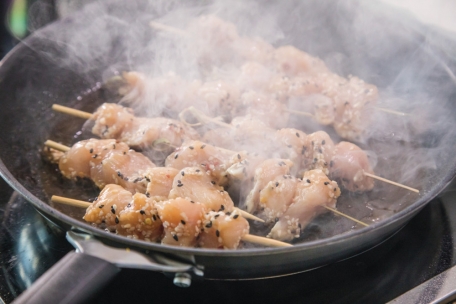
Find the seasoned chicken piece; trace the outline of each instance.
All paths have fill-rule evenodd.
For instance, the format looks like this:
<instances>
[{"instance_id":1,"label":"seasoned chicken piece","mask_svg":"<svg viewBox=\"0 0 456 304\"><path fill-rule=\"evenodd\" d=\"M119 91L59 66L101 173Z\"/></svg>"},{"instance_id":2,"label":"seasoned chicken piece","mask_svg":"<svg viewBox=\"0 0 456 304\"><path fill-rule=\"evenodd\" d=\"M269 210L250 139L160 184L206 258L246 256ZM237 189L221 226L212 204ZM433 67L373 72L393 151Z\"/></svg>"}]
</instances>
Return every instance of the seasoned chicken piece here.
<instances>
[{"instance_id":1,"label":"seasoned chicken piece","mask_svg":"<svg viewBox=\"0 0 456 304\"><path fill-rule=\"evenodd\" d=\"M275 129L284 127L287 125L289 117L289 113L285 104L283 104L275 100L264 94L251 91L249 91L241 95L241 102L244 109L245 114L256 118L260 120L268 126Z\"/></svg>"},{"instance_id":2,"label":"seasoned chicken piece","mask_svg":"<svg viewBox=\"0 0 456 304\"><path fill-rule=\"evenodd\" d=\"M189 167L181 170L174 179L172 189L169 194L169 198L174 198L181 197L186 198L192 201L198 202L203 204L207 210L218 211L232 211L234 207L234 204L229 195L223 188L216 183L210 173L202 170L197 167Z\"/></svg>"},{"instance_id":3,"label":"seasoned chicken piece","mask_svg":"<svg viewBox=\"0 0 456 304\"><path fill-rule=\"evenodd\" d=\"M283 215L274 226L268 236L274 239L285 241L290 241L300 236L301 229L307 226L312 219L322 212L327 211L321 206L335 208L337 199L340 195L340 190L336 182L329 180L322 170L317 170L306 171L301 182L297 182L296 193L291 204Z\"/></svg>"},{"instance_id":4,"label":"seasoned chicken piece","mask_svg":"<svg viewBox=\"0 0 456 304\"><path fill-rule=\"evenodd\" d=\"M302 74L312 75L320 72L324 72L328 70L326 66L323 61L304 52L292 46L288 45L277 48L274 53L274 57L277 67L277 69L280 73L291 76L294 76Z\"/></svg>"},{"instance_id":5,"label":"seasoned chicken piece","mask_svg":"<svg viewBox=\"0 0 456 304\"><path fill-rule=\"evenodd\" d=\"M202 220L206 211L206 210L203 204L182 198L177 198L175 199L171 199L167 201L159 202L156 205L157 210L164 227L164 236L162 239L162 244L178 246L194 247L197 243L197 238L202 228Z\"/></svg>"},{"instance_id":6,"label":"seasoned chicken piece","mask_svg":"<svg viewBox=\"0 0 456 304\"><path fill-rule=\"evenodd\" d=\"M240 242L243 236L249 233L249 224L236 210L231 213L226 213L221 211L217 212L211 211L204 216L203 224L203 228L199 236L198 241L199 246L205 248L235 249L238 248Z\"/></svg>"},{"instance_id":7,"label":"seasoned chicken piece","mask_svg":"<svg viewBox=\"0 0 456 304\"><path fill-rule=\"evenodd\" d=\"M66 178L73 179L77 177L84 178L91 178L91 168L99 164L110 152L115 151L121 153L127 152L130 148L125 144L112 139L103 140L93 139L86 140L80 141L73 145L70 150L62 155L59 161L59 167L60 171Z\"/></svg>"},{"instance_id":8,"label":"seasoned chicken piece","mask_svg":"<svg viewBox=\"0 0 456 304\"><path fill-rule=\"evenodd\" d=\"M333 97L336 109L336 116L333 125L336 132L342 137L354 141L358 141L362 139L363 134L369 123L372 110L372 106L374 106L378 98L378 91L376 86L366 83L362 80L356 77L350 77L347 83L343 86L339 88Z\"/></svg>"},{"instance_id":9,"label":"seasoned chicken piece","mask_svg":"<svg viewBox=\"0 0 456 304\"><path fill-rule=\"evenodd\" d=\"M232 120L231 124L234 128L218 128L207 132L204 136L204 140L216 146L239 151L249 151L250 153L267 154L271 151L274 144L273 139L275 130L269 127L262 121L258 118L254 117L251 115L236 117Z\"/></svg>"},{"instance_id":10,"label":"seasoned chicken piece","mask_svg":"<svg viewBox=\"0 0 456 304\"><path fill-rule=\"evenodd\" d=\"M225 21L214 15L203 15L193 20L188 26L187 30L189 34L188 39L193 51L197 53L199 66L206 68L232 61L234 54L233 49L234 45L239 38L235 24Z\"/></svg>"},{"instance_id":11,"label":"seasoned chicken piece","mask_svg":"<svg viewBox=\"0 0 456 304\"><path fill-rule=\"evenodd\" d=\"M163 233L163 227L156 208L154 200L141 193L136 193L132 198L130 203L126 207L126 208L120 211L118 216L119 222L117 229L117 233L134 239L139 239L154 242L161 240Z\"/></svg>"},{"instance_id":12,"label":"seasoned chicken piece","mask_svg":"<svg viewBox=\"0 0 456 304\"><path fill-rule=\"evenodd\" d=\"M168 199L169 193L172 188L172 184L175 176L178 174L179 170L169 167L156 167L147 170L144 175L147 182L146 196L156 201L163 201Z\"/></svg>"},{"instance_id":13,"label":"seasoned chicken piece","mask_svg":"<svg viewBox=\"0 0 456 304\"><path fill-rule=\"evenodd\" d=\"M262 39L258 37L249 38L245 38L241 37L236 42L234 46L234 51L238 53L245 61L252 61L267 65L273 60L274 47Z\"/></svg>"},{"instance_id":14,"label":"seasoned chicken piece","mask_svg":"<svg viewBox=\"0 0 456 304\"><path fill-rule=\"evenodd\" d=\"M246 208L247 212L252 213L256 210L259 203L260 197L260 192L270 181L275 179L278 176L288 175L293 164L290 160L286 159L268 159L259 165L255 170L254 181L254 185L252 189L246 198L245 203Z\"/></svg>"},{"instance_id":15,"label":"seasoned chicken piece","mask_svg":"<svg viewBox=\"0 0 456 304\"><path fill-rule=\"evenodd\" d=\"M145 193L146 189L147 181L145 177L145 173L147 169L155 167L155 164L150 161L147 157L140 153L133 150L123 151L113 150L105 155L98 163L91 166L90 173L91 178L97 186L101 189L108 184L116 184L121 186L132 193L138 192Z\"/></svg>"},{"instance_id":16,"label":"seasoned chicken piece","mask_svg":"<svg viewBox=\"0 0 456 304\"><path fill-rule=\"evenodd\" d=\"M280 218L285 212L288 208L292 201L295 196L296 188L298 181L294 176L288 175L284 175L282 176L278 176L273 180L268 183L261 191L260 194L259 207L261 211L261 217L267 222L274 222Z\"/></svg>"},{"instance_id":17,"label":"seasoned chicken piece","mask_svg":"<svg viewBox=\"0 0 456 304\"><path fill-rule=\"evenodd\" d=\"M204 172L208 171L215 182L221 185L225 185L228 181L228 177L226 174L226 170L233 164L242 160L242 158L240 154L233 151L225 150L203 142L197 141L189 141L175 150L176 151L168 156L165 162L165 165L179 170L188 167L199 167Z\"/></svg>"},{"instance_id":18,"label":"seasoned chicken piece","mask_svg":"<svg viewBox=\"0 0 456 304\"><path fill-rule=\"evenodd\" d=\"M225 81L220 80L216 81L205 82L196 93L196 97L197 101L195 107L213 117L220 115L224 115L230 117L235 114L235 112L238 105L240 93L238 88L235 84ZM206 103L203 106L197 106L202 102Z\"/></svg>"},{"instance_id":19,"label":"seasoned chicken piece","mask_svg":"<svg viewBox=\"0 0 456 304\"><path fill-rule=\"evenodd\" d=\"M250 61L242 65L240 74L237 82L242 91L247 91L251 90L258 91L262 91L266 90L274 74L264 66L258 62Z\"/></svg>"},{"instance_id":20,"label":"seasoned chicken piece","mask_svg":"<svg viewBox=\"0 0 456 304\"><path fill-rule=\"evenodd\" d=\"M330 163L330 167L331 177L340 181L343 187L350 191L356 192L367 191L371 190L374 186L374 180L370 177L365 176L363 172L374 174L366 154L357 146L351 143L342 141L335 146L334 153Z\"/></svg>"},{"instance_id":21,"label":"seasoned chicken piece","mask_svg":"<svg viewBox=\"0 0 456 304\"><path fill-rule=\"evenodd\" d=\"M291 80L288 76L278 75L274 75L276 76L272 77L268 86L265 91L266 93L271 94L272 97L278 101L284 103L288 101L289 97L289 91L291 84Z\"/></svg>"},{"instance_id":22,"label":"seasoned chicken piece","mask_svg":"<svg viewBox=\"0 0 456 304\"><path fill-rule=\"evenodd\" d=\"M329 166L333 153L334 147L334 143L326 132L322 131L318 131L311 134L309 134L306 138L307 143L302 151L304 156L302 166L305 170L316 169L321 169L325 174L329 174Z\"/></svg>"},{"instance_id":23,"label":"seasoned chicken piece","mask_svg":"<svg viewBox=\"0 0 456 304\"><path fill-rule=\"evenodd\" d=\"M98 225L105 224L109 230L114 231L119 223L119 214L132 200L132 193L119 186L120 185L109 184L102 190L96 200L87 208L86 213L83 218L86 221Z\"/></svg>"},{"instance_id":24,"label":"seasoned chicken piece","mask_svg":"<svg viewBox=\"0 0 456 304\"><path fill-rule=\"evenodd\" d=\"M294 175L301 169L299 164L303 163L306 151L312 148L311 144L307 139L307 135L303 132L297 129L291 128L284 128L276 131L275 135L276 139L274 141L278 143L277 150L281 158L290 159L294 164L298 164L298 166L294 167L292 173Z\"/></svg>"},{"instance_id":25,"label":"seasoned chicken piece","mask_svg":"<svg viewBox=\"0 0 456 304\"><path fill-rule=\"evenodd\" d=\"M93 116L95 120L95 124L92 130L93 133L103 138L112 138L124 142L132 147L142 148L150 148L155 140L160 139L166 139L171 145L178 146L185 140L192 139L197 139L199 136L196 131L175 120L161 117L153 118L135 118L131 109L123 107L119 105L105 103L97 109Z\"/></svg>"}]
</instances>

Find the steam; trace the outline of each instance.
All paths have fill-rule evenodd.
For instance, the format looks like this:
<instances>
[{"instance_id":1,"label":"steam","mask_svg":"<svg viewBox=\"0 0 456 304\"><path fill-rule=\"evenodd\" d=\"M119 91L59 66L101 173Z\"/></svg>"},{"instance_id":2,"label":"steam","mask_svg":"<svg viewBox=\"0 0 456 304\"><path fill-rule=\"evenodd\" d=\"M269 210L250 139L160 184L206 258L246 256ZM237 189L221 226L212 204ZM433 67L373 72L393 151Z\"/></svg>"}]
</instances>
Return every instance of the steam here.
<instances>
[{"instance_id":1,"label":"steam","mask_svg":"<svg viewBox=\"0 0 456 304\"><path fill-rule=\"evenodd\" d=\"M208 115L221 116L229 123L232 118L225 109L217 108L195 96L195 90L205 82L219 81L237 85L240 93L257 90L255 86L245 88L246 82L238 83L245 60L238 52L247 42L260 38L262 43L276 47L289 44L324 60L331 71L345 77L354 75L378 87L380 96L376 106L406 113L402 116L386 113L371 107L366 109L366 118L369 122L364 135L358 142L368 153L377 174L422 190L422 194L442 180L439 173L455 163L452 148L455 142L454 111L447 102L453 97L455 84L448 61L432 51L424 31L406 16L395 14L393 19L375 11L380 5L345 1L337 3L292 1L269 4L251 1L216 1L199 4L175 1L128 1L128 7L120 1L88 5L77 15L67 20L71 25L56 36L43 38L52 40L64 50L61 57L52 58L53 61L90 79L105 82L124 71L138 71L148 78L127 94L121 102L134 108L138 115L175 117L180 109L193 105ZM371 194L355 195L347 193L340 209L358 208L361 217L389 215L416 200L414 196L378 182ZM308 134L318 130L326 130L337 143L341 139L331 128L319 125L310 119L289 114L288 126L300 129ZM267 156L280 157L280 150L272 143L274 134L266 134L260 150L257 141L250 146L243 142L242 149L264 153L264 147L268 147ZM226 22L220 32L206 32L196 23L202 21L201 16L208 16L207 22L219 22L212 15ZM148 26L151 20L177 29L185 34L155 30ZM295 100L285 104L289 107L301 107L306 111L305 100ZM374 211L366 215L366 209L358 206L371 201ZM271 113L279 120L287 116L282 113ZM258 60L270 70L275 67ZM260 70L258 78L269 77Z\"/></svg>"}]
</instances>

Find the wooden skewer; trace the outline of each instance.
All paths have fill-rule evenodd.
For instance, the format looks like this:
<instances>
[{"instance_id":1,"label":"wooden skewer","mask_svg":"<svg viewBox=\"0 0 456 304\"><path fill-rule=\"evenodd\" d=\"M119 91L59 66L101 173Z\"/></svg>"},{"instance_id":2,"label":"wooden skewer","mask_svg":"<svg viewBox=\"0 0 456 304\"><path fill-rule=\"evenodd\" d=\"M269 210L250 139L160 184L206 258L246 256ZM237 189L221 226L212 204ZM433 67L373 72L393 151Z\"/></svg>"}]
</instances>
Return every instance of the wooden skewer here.
<instances>
[{"instance_id":1,"label":"wooden skewer","mask_svg":"<svg viewBox=\"0 0 456 304\"><path fill-rule=\"evenodd\" d=\"M323 205L323 207L339 215L347 218L351 220L364 226L368 227L369 225L348 215L341 212L333 208L326 206Z\"/></svg>"},{"instance_id":2,"label":"wooden skewer","mask_svg":"<svg viewBox=\"0 0 456 304\"><path fill-rule=\"evenodd\" d=\"M70 149L70 147L60 144L51 140L47 140L44 144L47 146L60 151L65 152L69 151ZM236 207L233 208L236 210L245 218L261 222L266 222L264 220L249 213L243 210Z\"/></svg>"},{"instance_id":3,"label":"wooden skewer","mask_svg":"<svg viewBox=\"0 0 456 304\"><path fill-rule=\"evenodd\" d=\"M368 173L367 173L363 171L363 174L366 176L391 184L414 192L419 193L419 190L414 188L409 187L405 185L392 181L378 176Z\"/></svg>"},{"instance_id":4,"label":"wooden skewer","mask_svg":"<svg viewBox=\"0 0 456 304\"><path fill-rule=\"evenodd\" d=\"M64 106L56 104L52 104L52 109L59 112L86 119L91 119L93 116L93 114L86 112L78 110Z\"/></svg>"},{"instance_id":5,"label":"wooden skewer","mask_svg":"<svg viewBox=\"0 0 456 304\"><path fill-rule=\"evenodd\" d=\"M272 247L287 247L294 246L290 244L268 238L251 235L248 234L241 238L244 241ZM78 207L83 208L87 208L93 204L91 203L80 200L72 199L60 196L53 195L51 198L51 202L58 203Z\"/></svg>"},{"instance_id":6,"label":"wooden skewer","mask_svg":"<svg viewBox=\"0 0 456 304\"><path fill-rule=\"evenodd\" d=\"M410 114L405 113L389 109L380 107L372 107L380 111L382 111L386 113L392 114L400 116L406 116L410 115Z\"/></svg>"}]
</instances>

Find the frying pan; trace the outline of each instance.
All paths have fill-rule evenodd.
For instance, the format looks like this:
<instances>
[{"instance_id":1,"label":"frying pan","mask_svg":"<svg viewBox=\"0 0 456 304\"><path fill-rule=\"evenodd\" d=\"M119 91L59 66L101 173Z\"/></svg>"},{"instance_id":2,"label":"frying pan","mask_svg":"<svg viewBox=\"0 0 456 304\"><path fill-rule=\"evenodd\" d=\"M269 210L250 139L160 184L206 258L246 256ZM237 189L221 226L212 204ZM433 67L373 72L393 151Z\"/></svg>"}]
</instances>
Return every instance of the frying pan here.
<instances>
[{"instance_id":1,"label":"frying pan","mask_svg":"<svg viewBox=\"0 0 456 304\"><path fill-rule=\"evenodd\" d=\"M158 8L145 1L108 1L87 6L85 10L36 32L13 50L2 62L0 69L0 126L0 171L3 178L29 201L45 218L69 231L69 240L78 247L78 253L72 252L54 267L17 301L82 301L117 273L120 266L152 269L176 274L176 282L185 285L193 277L202 276L209 279L243 279L262 278L299 272L350 257L379 244L399 229L450 182L455 173L456 155L453 151L456 141L454 128L448 128L456 115L454 101L456 96L455 63L451 55L456 46L449 34L422 27L407 16L374 3L365 4L355 1L342 1L335 4L331 1L292 1L281 3L279 12L275 3L266 3L257 7L259 16L275 11L277 23L283 32L283 37L277 44L291 44L325 59L344 58L335 70L342 75L354 74L409 101L407 108L416 116L393 126L411 130L406 138L398 129L380 128L377 140L367 143L367 147L379 153L376 173L400 178L421 191L418 195L376 184L375 202L368 196L347 194L346 206L371 206L380 200L395 206L387 218L375 221L368 227L350 230L351 224L344 226L341 233L326 235L323 227L317 237L288 248L250 248L228 251L166 246L130 239L101 230L83 222L81 211L69 207L51 206L49 198L53 194L87 199L96 196L92 186L63 180L42 158L40 151L45 140L51 139L70 144L86 135L80 132L82 121L51 112L51 104L57 103L91 112L103 101L103 93L96 84L106 78L110 71L129 68L133 61L152 56L147 50L146 42L155 37L152 30L138 31L173 5ZM329 216L319 219L333 229L341 228L334 217ZM402 175L397 169L399 163L415 169L413 176ZM412 157L414 151L432 153L432 158L425 161ZM144 52L139 48L129 49L128 45L132 40L144 42ZM435 115L428 117L413 112L416 105ZM394 157L383 152L400 146ZM369 26L358 26L370 21Z\"/></svg>"}]
</instances>

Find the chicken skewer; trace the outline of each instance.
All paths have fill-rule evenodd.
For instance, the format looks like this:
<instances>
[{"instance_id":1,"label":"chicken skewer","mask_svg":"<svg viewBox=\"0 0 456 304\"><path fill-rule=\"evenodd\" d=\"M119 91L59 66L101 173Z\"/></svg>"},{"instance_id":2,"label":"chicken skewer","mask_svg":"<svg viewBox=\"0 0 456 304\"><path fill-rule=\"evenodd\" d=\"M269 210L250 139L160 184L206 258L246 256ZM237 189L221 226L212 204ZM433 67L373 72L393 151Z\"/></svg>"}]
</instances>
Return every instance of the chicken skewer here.
<instances>
[{"instance_id":1,"label":"chicken skewer","mask_svg":"<svg viewBox=\"0 0 456 304\"><path fill-rule=\"evenodd\" d=\"M125 188L133 193L138 192L143 193L156 199L163 200L163 196L167 198L170 191L171 191L173 178L177 175L178 171L172 168L163 168L157 167L144 156L140 153L130 150L124 154L122 150L118 154L116 149L122 148L123 143L118 143L114 140L89 140L75 143L76 149L73 156L82 156L85 163L64 154L59 161L59 166L63 175L68 178L81 177L90 177L99 188L103 188L106 184L115 183ZM73 148L68 147L49 140L46 140L45 145L63 152L69 153ZM233 206L243 217L257 221L263 222L265 221L245 211ZM98 152L97 163L94 163L93 155L97 155L97 150L104 151L104 155ZM126 160L113 159L112 166L109 166L109 161L113 158L125 158L129 156ZM130 168L130 165L140 168L138 170ZM89 151L85 149L90 144ZM97 142L102 144L95 147ZM110 151L104 149L113 149Z\"/></svg>"},{"instance_id":2,"label":"chicken skewer","mask_svg":"<svg viewBox=\"0 0 456 304\"><path fill-rule=\"evenodd\" d=\"M82 208L93 209L95 208L99 210L106 208L108 209L106 214L112 214L111 209L112 211L114 205L116 205L114 212L121 214L118 218L114 216L114 225L110 225L116 227L120 225L125 226L129 224L122 224L126 222L127 216L124 221L122 215L126 214L125 210L120 210L120 207L112 202L111 207L104 203L101 208L99 203L97 207L97 202L91 203L79 200L71 199L65 197L57 196L52 196L51 201L55 203L59 203L78 207ZM268 238L261 237L248 234L244 234L240 239L243 241L257 244L265 246L278 247L288 247L293 245L286 243ZM147 214L147 210L141 209L135 210L134 214L139 215L145 215L144 225L140 225L143 227L152 226L149 224L148 226L147 222L153 221L154 214L157 222L161 220L157 216L158 210L157 213L152 212ZM219 218L224 219L224 216L221 216L221 213L209 213L207 219L215 218ZM200 218L200 227L205 222L205 227L209 226L207 220ZM87 212L85 217L87 221L96 223L97 220L87 217ZM158 231L158 233L154 233L154 235L163 235L159 228L155 227ZM156 241L160 238L155 236L148 240L152 241ZM232 214L232 218L238 219L237 214ZM160 216L162 221L165 217L164 212ZM190 203L192 208L198 203ZM183 225L187 225L191 222L187 220ZM161 208L166 211L166 207L157 207L157 209ZM177 235L173 237L170 233L170 238L175 239ZM172 242L168 243L168 240L164 239L167 244L173 244ZM210 228L214 225L215 220L214 219ZM126 233L121 229L120 230L122 234ZM130 207L124 206L130 209L132 204L130 202ZM198 234L200 233L201 229L198 229ZM141 199L146 200L145 196ZM221 230L217 230L221 234ZM131 202L131 199L126 201ZM204 211L201 208L200 212ZM97 214L101 213L98 210ZM129 229L129 225L127 228L122 229ZM207 244L210 241L206 240ZM243 219L240 216L239 219ZM115 219L117 218L117 222Z\"/></svg>"},{"instance_id":3,"label":"chicken skewer","mask_svg":"<svg viewBox=\"0 0 456 304\"><path fill-rule=\"evenodd\" d=\"M176 120L161 117L153 118L148 118L136 117L132 114L132 110L116 104L105 103L97 109L97 111L93 114L77 110L54 104L52 108L57 111L65 113L86 119L90 119L95 121L92 131L94 134L106 139L117 139L127 144L132 147L143 149L151 147L156 140L164 138L172 145L177 146L187 139L196 139L199 137L196 131Z\"/></svg>"},{"instance_id":4,"label":"chicken skewer","mask_svg":"<svg viewBox=\"0 0 456 304\"><path fill-rule=\"evenodd\" d=\"M368 163L367 157L361 149L355 145L347 142L341 142L335 149L331 148L325 153L317 153L322 156L317 156L317 162L320 162L324 165L316 168L330 167L332 173L336 172L336 177L341 177L349 182L342 183L347 186L351 180L346 177L348 172L353 173L351 177L355 182L363 180L362 176L379 180L414 192L419 194L419 190L378 176L374 174ZM309 143L314 143L311 145L313 152L312 163L315 159L315 151L323 150L330 145L333 146L332 141L325 132L319 131L308 136L307 144L304 138L305 134L298 130L291 132L301 138L304 143L298 148L303 150L296 154L305 154L303 147L309 150ZM351 191L359 191L370 190L374 185L364 178L367 185L362 187L346 187ZM203 123L212 120L202 113L198 113L197 118L203 117ZM337 168L332 168L332 164L341 162L344 163L343 169ZM233 126L228 124L227 128L233 130L237 129ZM278 136L278 140L283 140L284 136ZM192 113L199 111L195 109L192 109ZM320 140L313 139L316 135ZM244 130L242 134L244 137L246 133ZM281 129L284 130L295 130L293 129ZM301 133L304 135L299 135Z\"/></svg>"}]
</instances>

